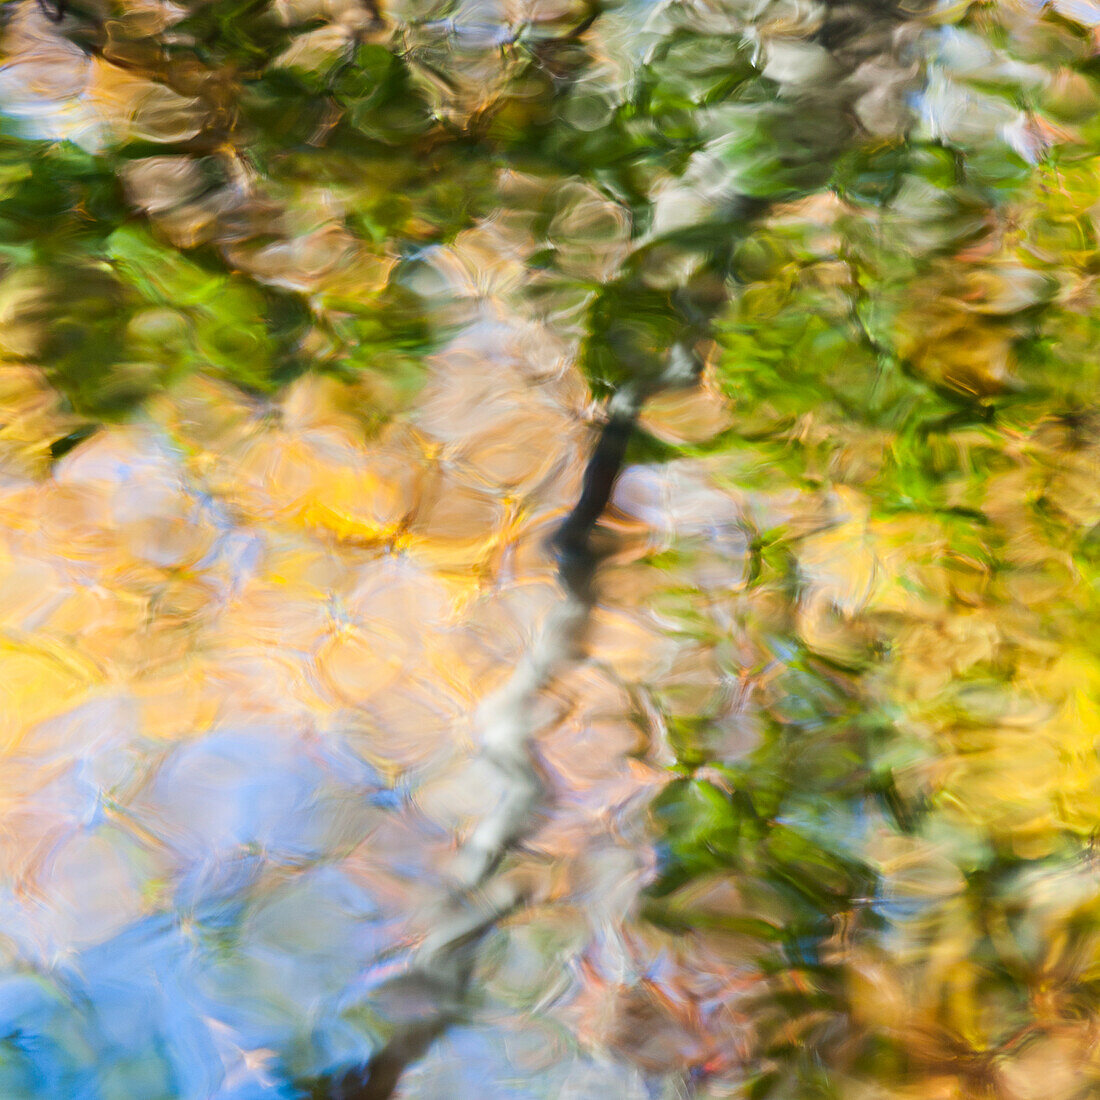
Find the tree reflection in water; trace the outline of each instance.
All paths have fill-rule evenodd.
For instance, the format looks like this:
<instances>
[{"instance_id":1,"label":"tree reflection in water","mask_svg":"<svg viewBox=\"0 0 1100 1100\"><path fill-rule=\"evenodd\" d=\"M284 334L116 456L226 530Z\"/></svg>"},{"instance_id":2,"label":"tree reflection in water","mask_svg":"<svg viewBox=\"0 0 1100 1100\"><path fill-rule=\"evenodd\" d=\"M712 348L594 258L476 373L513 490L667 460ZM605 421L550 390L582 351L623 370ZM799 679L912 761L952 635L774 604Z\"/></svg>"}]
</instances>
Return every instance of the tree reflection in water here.
<instances>
[{"instance_id":1,"label":"tree reflection in water","mask_svg":"<svg viewBox=\"0 0 1100 1100\"><path fill-rule=\"evenodd\" d=\"M0 586L4 769L0 962L0 1095L16 1097L528 1097L1088 1097L1097 1089L1095 1029L1096 577L1100 503L1095 434L1096 10L1084 0L1039 5L787 2L362 4L357 0L191 3L23 0L6 5L0 84Z\"/></svg>"}]
</instances>

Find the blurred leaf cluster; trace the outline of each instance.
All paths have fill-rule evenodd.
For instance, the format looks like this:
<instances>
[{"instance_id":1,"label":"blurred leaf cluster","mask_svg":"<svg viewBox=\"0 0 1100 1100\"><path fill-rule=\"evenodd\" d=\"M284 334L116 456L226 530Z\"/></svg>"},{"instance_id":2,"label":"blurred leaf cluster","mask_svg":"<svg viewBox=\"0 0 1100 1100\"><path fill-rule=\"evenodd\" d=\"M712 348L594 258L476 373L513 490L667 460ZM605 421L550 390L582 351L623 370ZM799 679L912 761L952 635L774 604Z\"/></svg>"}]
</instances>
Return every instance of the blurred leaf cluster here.
<instances>
[{"instance_id":1,"label":"blurred leaf cluster","mask_svg":"<svg viewBox=\"0 0 1100 1100\"><path fill-rule=\"evenodd\" d=\"M712 663L728 687L701 702L690 681L671 677L657 692L683 773L654 807L666 852L650 915L673 928L698 930L760 961L761 1060L748 1089L751 1096L1076 1098L1094 1094L1100 1074L1093 1046L1099 997L1095 841L1100 832L1097 623L1100 456L1096 434L1097 155L1095 10L988 4L943 7L927 15L922 86L908 132L852 142L832 160L827 183L770 206L732 248L732 304L720 315L712 370L731 401L730 425L705 443L673 448L744 502L745 579L733 587L709 591L700 562L714 554L688 539L653 562L668 573L667 613L685 641Z\"/></svg>"},{"instance_id":2,"label":"blurred leaf cluster","mask_svg":"<svg viewBox=\"0 0 1100 1100\"><path fill-rule=\"evenodd\" d=\"M430 335L428 304L406 285L405 266L424 249L451 239L491 202L492 155L435 107L400 39L407 29L361 5L239 3L180 6L113 3L72 3L55 29L37 4L7 4L0 83L0 309L5 319L4 359L39 366L81 414L93 421L126 412L143 399L196 370L218 375L255 394L269 393L306 370L333 371L348 378L370 369L400 382L414 382Z\"/></svg>"}]
</instances>

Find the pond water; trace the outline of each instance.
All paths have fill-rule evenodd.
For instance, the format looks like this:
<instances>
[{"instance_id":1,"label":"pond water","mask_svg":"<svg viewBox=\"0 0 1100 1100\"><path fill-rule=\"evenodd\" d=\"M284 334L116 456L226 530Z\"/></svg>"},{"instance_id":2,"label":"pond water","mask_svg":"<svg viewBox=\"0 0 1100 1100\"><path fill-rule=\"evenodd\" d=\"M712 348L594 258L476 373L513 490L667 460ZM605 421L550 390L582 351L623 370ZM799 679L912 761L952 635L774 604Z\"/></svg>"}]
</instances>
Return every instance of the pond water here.
<instances>
[{"instance_id":1,"label":"pond water","mask_svg":"<svg viewBox=\"0 0 1100 1100\"><path fill-rule=\"evenodd\" d=\"M1100 448L1097 411L1100 10L1088 0L910 3L717 0L591 5L565 0L361 3L357 0L81 0L60 8L25 0L4 5L0 85L0 1096L21 1100L249 1100L296 1097L953 1100L1085 1100L1100 1089L1100 754ZM596 480L610 420L632 431L609 498L575 558L554 537Z\"/></svg>"}]
</instances>

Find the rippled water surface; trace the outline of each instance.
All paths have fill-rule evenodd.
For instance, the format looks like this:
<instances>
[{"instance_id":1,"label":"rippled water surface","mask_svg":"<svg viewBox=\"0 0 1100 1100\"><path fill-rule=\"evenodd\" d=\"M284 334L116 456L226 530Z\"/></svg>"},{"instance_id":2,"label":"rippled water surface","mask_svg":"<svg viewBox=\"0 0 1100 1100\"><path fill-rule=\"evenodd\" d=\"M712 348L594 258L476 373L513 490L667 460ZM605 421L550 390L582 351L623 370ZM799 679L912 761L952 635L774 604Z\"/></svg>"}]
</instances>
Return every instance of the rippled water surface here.
<instances>
[{"instance_id":1,"label":"rippled water surface","mask_svg":"<svg viewBox=\"0 0 1100 1100\"><path fill-rule=\"evenodd\" d=\"M907 1100L1085 1100L1100 1091L1100 653L1100 418L1096 406L1100 325L1100 8L1090 1L680 0L676 2L253 0L21 0L3 5L0 101L0 1097L16 1100L257 1100L261 1098Z\"/></svg>"}]
</instances>

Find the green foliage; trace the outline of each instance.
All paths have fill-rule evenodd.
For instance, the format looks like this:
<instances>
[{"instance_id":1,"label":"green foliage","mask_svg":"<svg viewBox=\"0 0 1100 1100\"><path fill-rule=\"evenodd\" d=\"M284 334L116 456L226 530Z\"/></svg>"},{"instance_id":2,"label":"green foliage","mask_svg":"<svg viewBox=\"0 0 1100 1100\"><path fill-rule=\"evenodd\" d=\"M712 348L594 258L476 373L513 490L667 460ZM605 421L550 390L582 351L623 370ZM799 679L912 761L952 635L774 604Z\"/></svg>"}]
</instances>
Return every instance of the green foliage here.
<instances>
[{"instance_id":1,"label":"green foliage","mask_svg":"<svg viewBox=\"0 0 1100 1100\"><path fill-rule=\"evenodd\" d=\"M419 375L418 360L431 338L430 305L409 290L402 262L426 246L455 237L492 201L493 150L440 123L400 48L355 30L338 45L321 17L294 24L267 3L193 4L171 28L151 39L142 20L120 6L113 22L94 6L72 5L64 30L98 59L126 58L125 68L104 68L106 102L90 101L106 120L90 138L78 126L71 141L42 139L15 113L0 138L0 277L19 316L19 333L6 346L7 356L39 364L79 412L94 418L124 414L153 393L197 371L217 374L250 391L269 392L308 369L388 374L404 389ZM295 248L315 226L321 187L339 204L328 224L344 255L320 256L318 274L296 270ZM290 249L279 271L250 261L267 247ZM121 83L120 104L110 102L112 80ZM143 103L156 101L156 114L143 121ZM316 50L306 41L320 31L324 43ZM130 86L136 107L125 105Z\"/></svg>"},{"instance_id":2,"label":"green foliage","mask_svg":"<svg viewBox=\"0 0 1100 1100\"><path fill-rule=\"evenodd\" d=\"M749 188L783 202L734 227L701 263L715 270L722 256L732 299L714 321L716 374L730 401L731 423L712 443L679 448L706 457L711 476L737 488L758 523L745 589L723 594L675 593L684 642L716 654L729 636L758 661L732 669L752 684L752 747L728 752L732 715L683 713L674 684L661 698L682 772L653 810L663 858L650 915L673 928L722 931L768 975L756 1008L764 1048L775 1062L752 1083L751 1095L772 1096L919 1094L937 1074L958 1074L958 1095L1009 1095L979 1068L987 1054L1013 1066L1019 1036L1058 1027L1094 995L1091 977L1038 949L1024 961L1016 944L1037 934L1020 886L1075 877L1100 828L1094 805L1077 807L1075 791L1095 790L1095 661L1053 654L1094 631L1100 610L1093 582L1096 521L1094 405L1096 232L1086 210L1098 198L1095 137L1057 128L1067 105L1039 106L1032 87L1064 83L1086 100L1097 93L1090 65L1073 44L1081 30L1051 14L1035 18L1028 73L1005 60L1021 39L1004 33L1009 14L985 5L967 25L966 50L983 45L986 69L946 61L928 77L949 103L947 131L836 142L827 181L751 154L756 131L731 130ZM662 555L659 568L674 578L693 569L694 542ZM775 108L758 116L776 148L789 149L794 135ZM1028 148L1007 123L1022 104L1036 144ZM725 907L715 910L713 882L729 883ZM1056 986L1059 1008L1047 1017L1040 999Z\"/></svg>"},{"instance_id":3,"label":"green foliage","mask_svg":"<svg viewBox=\"0 0 1100 1100\"><path fill-rule=\"evenodd\" d=\"M186 371L202 361L245 384L261 388L271 372L272 356L267 330L263 322L264 301L256 289L242 281L223 274L209 272L176 251L162 247L145 231L125 226L113 232L107 242L107 253L118 273L152 309L143 310L132 319L129 328L134 344L154 355L158 346L170 371Z\"/></svg>"}]
</instances>

